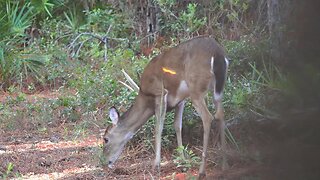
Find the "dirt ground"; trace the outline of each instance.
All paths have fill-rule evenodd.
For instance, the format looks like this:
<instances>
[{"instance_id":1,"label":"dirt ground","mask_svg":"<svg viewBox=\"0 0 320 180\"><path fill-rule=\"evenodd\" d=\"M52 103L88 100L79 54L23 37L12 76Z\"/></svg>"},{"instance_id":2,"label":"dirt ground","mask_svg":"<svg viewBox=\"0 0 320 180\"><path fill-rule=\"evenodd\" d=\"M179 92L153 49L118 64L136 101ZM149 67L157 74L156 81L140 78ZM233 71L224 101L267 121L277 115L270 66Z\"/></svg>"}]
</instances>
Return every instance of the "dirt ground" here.
<instances>
[{"instance_id":1,"label":"dirt ground","mask_svg":"<svg viewBox=\"0 0 320 180\"><path fill-rule=\"evenodd\" d=\"M0 130L0 175L6 179L175 179L179 180L188 179L197 179L198 168L192 168L185 172L178 168L173 162L172 155L172 151L163 149L162 156L162 164L160 174L153 172L151 166L155 153L147 151L140 145L129 145L115 165L114 169L104 168L101 162L101 149L102 143L101 139L104 129L96 128L86 129L86 134L76 137L67 132L74 130L75 122L64 122L61 124L46 127L45 132L35 128L29 128L27 127L35 127L22 124L14 130ZM227 171L223 172L214 160L209 158L209 162L207 166L207 179L235 179L250 176L256 172L259 167L251 164L243 164L239 157L234 156L231 167ZM37 94L26 95L27 102L33 102L38 98L53 99L62 95L58 93L45 91ZM15 94L10 94L2 92L0 98L0 102L4 103L8 96L15 98ZM29 122L24 119L24 123ZM199 150L198 155L202 154ZM199 145L198 149L202 149Z\"/></svg>"},{"instance_id":2,"label":"dirt ground","mask_svg":"<svg viewBox=\"0 0 320 180\"><path fill-rule=\"evenodd\" d=\"M162 156L162 164L160 174L153 172L151 166L155 153L147 151L139 144L127 146L125 150L113 169L104 168L101 162L101 149L102 143L101 138L104 130L97 127L88 129L85 134L76 137L67 132L73 130L75 125L74 122L65 122L54 126L48 126L45 131L39 131L39 129L30 129L19 127L14 130L0 130L0 175L6 179L138 179L174 179L178 180L191 179L197 179L198 167L192 168L185 172L178 168L173 162L172 155L172 151L163 149ZM210 149L209 158L207 166L207 179L260 179L258 174L265 169L258 162L259 155L254 159L249 159L253 156L244 155L229 147L228 154L227 152L229 168L223 172L219 165L219 161L213 156L219 156L219 152L212 148ZM27 100L32 101L34 96L42 98L54 98L60 95L57 93L46 93L42 94L32 95L27 95ZM261 145L255 142L259 139L255 139L250 142L251 145L246 153L256 152L256 146ZM198 149L197 155L201 156L201 143L193 148ZM239 131L233 132L235 136L240 136L245 133ZM3 96L0 100L4 102ZM8 170L11 164L12 169ZM2 95L7 97L7 94ZM256 134L250 136L257 136Z\"/></svg>"},{"instance_id":3,"label":"dirt ground","mask_svg":"<svg viewBox=\"0 0 320 180\"><path fill-rule=\"evenodd\" d=\"M7 179L88 179L169 179L181 180L188 179L197 179L198 167L192 168L184 172L173 163L172 150L162 149L162 164L160 175L152 171L151 165L155 153L145 150L141 144L129 144L124 151L113 169L104 168L101 162L101 149L102 143L101 139L104 129L98 126L89 127L85 133L77 136L73 134L77 122L64 121L47 126L45 130L37 128L37 124L27 125L22 123L28 123L28 118L19 122L14 129L0 129L0 177ZM211 146L209 150L207 169L207 179L251 179L307 179L316 180L320 178L319 164L320 160L320 150L319 111L316 107L295 113L284 113L284 118L279 120L251 121L243 122L230 126L229 129L239 144L241 149L236 148L228 143L227 156L229 168L223 172L220 167L221 152ZM62 95L58 93L44 92L40 94L26 95L27 101L32 102L37 98L56 98ZM201 138L197 138L197 143L189 143L189 147L200 157L201 153ZM184 128L184 137L194 138L201 136ZM0 103L4 102L9 94L0 92Z\"/></svg>"},{"instance_id":4,"label":"dirt ground","mask_svg":"<svg viewBox=\"0 0 320 180\"><path fill-rule=\"evenodd\" d=\"M47 133L15 131L2 133L0 137L0 169L2 173L5 173L9 163L13 163L13 170L8 174L8 178L17 179L157 179L158 177L151 169L150 163L153 161L153 153L143 151L142 147L139 151L139 146L133 147L128 147L123 154L120 160L116 163L116 167L111 170L103 167L98 159L101 152L101 131L93 132L85 138L72 139L64 135L64 128L58 127L52 129ZM164 152L162 156L162 161L164 165L161 168L160 179L195 179L197 176L197 169L191 169L187 172L182 173L173 163L171 157L170 152ZM244 165L242 166L235 166L226 171L230 179L250 174L258 169L256 166ZM207 179L219 179L226 174L217 167L213 167L211 163L208 168Z\"/></svg>"}]
</instances>

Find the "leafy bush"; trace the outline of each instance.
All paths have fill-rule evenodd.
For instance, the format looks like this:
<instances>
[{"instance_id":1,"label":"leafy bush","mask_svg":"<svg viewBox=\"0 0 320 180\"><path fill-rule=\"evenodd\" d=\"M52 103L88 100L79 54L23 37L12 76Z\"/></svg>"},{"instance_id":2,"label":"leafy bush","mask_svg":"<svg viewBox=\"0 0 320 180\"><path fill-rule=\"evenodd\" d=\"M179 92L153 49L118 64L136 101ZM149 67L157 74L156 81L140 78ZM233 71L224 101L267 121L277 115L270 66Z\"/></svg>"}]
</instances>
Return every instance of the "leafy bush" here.
<instances>
[{"instance_id":1,"label":"leafy bush","mask_svg":"<svg viewBox=\"0 0 320 180\"><path fill-rule=\"evenodd\" d=\"M32 46L27 39L30 38L26 31L30 28L34 20L36 14L34 10L34 6L31 6L30 3L25 3L21 5L15 2L6 1L5 3L0 3L0 7L6 7L6 12L1 12L2 18L0 19L0 23L3 25L0 29L0 41L1 39L0 48L0 81L3 82L1 86L4 90L14 84L18 84L21 88L26 86L29 90L33 90L32 84L39 83L43 82L43 74L42 70L43 66L47 64L50 56L42 52L42 50L35 46Z\"/></svg>"},{"instance_id":2,"label":"leafy bush","mask_svg":"<svg viewBox=\"0 0 320 180\"><path fill-rule=\"evenodd\" d=\"M183 147L178 147L175 151L173 156L174 158L174 164L179 168L183 168L181 169L185 172L194 167L198 166L200 161L200 158L194 154L194 152L186 146L181 146Z\"/></svg>"},{"instance_id":3,"label":"leafy bush","mask_svg":"<svg viewBox=\"0 0 320 180\"><path fill-rule=\"evenodd\" d=\"M91 11L87 12L87 29L90 29L91 32L96 33L104 33L108 35L110 37L116 38L117 37L130 37L130 31L132 27L132 22L127 18L125 13L121 13L119 12L115 9L110 6L106 6L106 8L104 9L100 9L98 8Z\"/></svg>"},{"instance_id":4,"label":"leafy bush","mask_svg":"<svg viewBox=\"0 0 320 180\"><path fill-rule=\"evenodd\" d=\"M192 37L205 25L206 21L206 17L197 17L197 4L195 3L189 3L186 8L186 10L181 10L183 11L178 12L178 15L174 14L176 13L174 9L174 1L168 0L158 0L157 2L163 14L161 21L163 25L163 30L161 31L168 31L171 33L176 35L176 37L190 38Z\"/></svg>"}]
</instances>

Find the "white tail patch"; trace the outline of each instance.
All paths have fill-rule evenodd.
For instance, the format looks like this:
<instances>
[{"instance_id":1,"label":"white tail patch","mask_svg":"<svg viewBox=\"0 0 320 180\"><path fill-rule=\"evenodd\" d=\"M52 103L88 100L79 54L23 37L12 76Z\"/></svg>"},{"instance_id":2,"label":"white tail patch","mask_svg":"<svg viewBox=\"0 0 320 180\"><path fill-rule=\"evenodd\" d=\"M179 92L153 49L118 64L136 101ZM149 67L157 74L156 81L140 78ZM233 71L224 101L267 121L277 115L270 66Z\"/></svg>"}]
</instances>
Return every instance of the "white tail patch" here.
<instances>
[{"instance_id":1,"label":"white tail patch","mask_svg":"<svg viewBox=\"0 0 320 180\"><path fill-rule=\"evenodd\" d=\"M213 69L214 67L214 57L212 57L211 60L211 69L210 71L213 75L214 71Z\"/></svg>"},{"instance_id":2,"label":"white tail patch","mask_svg":"<svg viewBox=\"0 0 320 180\"><path fill-rule=\"evenodd\" d=\"M229 60L225 57L226 66L228 67L229 65Z\"/></svg>"}]
</instances>

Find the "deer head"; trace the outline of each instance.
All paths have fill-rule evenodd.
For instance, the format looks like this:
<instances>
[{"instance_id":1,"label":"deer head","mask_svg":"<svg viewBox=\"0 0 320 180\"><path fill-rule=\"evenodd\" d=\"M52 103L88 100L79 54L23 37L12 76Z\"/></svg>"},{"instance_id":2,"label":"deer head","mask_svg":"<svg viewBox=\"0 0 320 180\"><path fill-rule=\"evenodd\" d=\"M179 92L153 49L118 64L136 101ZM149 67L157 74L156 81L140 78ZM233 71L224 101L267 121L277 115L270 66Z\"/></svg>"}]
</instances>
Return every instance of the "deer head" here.
<instances>
[{"instance_id":1,"label":"deer head","mask_svg":"<svg viewBox=\"0 0 320 180\"><path fill-rule=\"evenodd\" d=\"M150 98L144 95L140 92L136 99L136 103L132 106L130 108L127 112L120 116L116 108L114 107L110 108L109 112L109 116L112 121L112 125L108 126L103 137L104 142L103 153L105 157L108 167L112 168L114 163L119 157L125 145L133 136L136 132L148 119L153 113L152 102L150 102Z\"/></svg>"},{"instance_id":2,"label":"deer head","mask_svg":"<svg viewBox=\"0 0 320 180\"><path fill-rule=\"evenodd\" d=\"M113 164L118 158L123 149L126 142L127 141L132 137L132 134L123 132L124 131L119 131L119 128L117 128L119 119L119 114L117 110L113 107L109 110L109 114L111 121L112 119L112 126L109 126L106 130L104 136L104 147L103 152L107 161L109 169L110 168L112 168Z\"/></svg>"}]
</instances>

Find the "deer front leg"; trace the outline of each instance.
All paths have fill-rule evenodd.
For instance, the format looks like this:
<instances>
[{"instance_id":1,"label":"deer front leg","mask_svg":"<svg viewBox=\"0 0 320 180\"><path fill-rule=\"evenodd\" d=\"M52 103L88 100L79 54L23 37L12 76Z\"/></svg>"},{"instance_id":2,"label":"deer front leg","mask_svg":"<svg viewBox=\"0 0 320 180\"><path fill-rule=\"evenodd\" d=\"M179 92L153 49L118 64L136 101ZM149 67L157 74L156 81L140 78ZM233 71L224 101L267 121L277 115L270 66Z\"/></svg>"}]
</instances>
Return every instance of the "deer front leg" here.
<instances>
[{"instance_id":1,"label":"deer front leg","mask_svg":"<svg viewBox=\"0 0 320 180\"><path fill-rule=\"evenodd\" d=\"M155 108L156 123L155 132L155 147L156 155L153 168L159 171L160 166L161 154L161 138L164 122L167 106L167 92L165 89L164 94L163 92L161 96L156 97Z\"/></svg>"},{"instance_id":2,"label":"deer front leg","mask_svg":"<svg viewBox=\"0 0 320 180\"><path fill-rule=\"evenodd\" d=\"M201 98L193 99L192 97L192 103L196 110L199 114L203 122L204 135L203 136L203 147L202 158L199 170L199 178L201 179L205 177L205 170L206 162L207 150L209 139L209 138L211 123L213 121L213 117L209 111L207 107L203 97L199 97Z\"/></svg>"},{"instance_id":3,"label":"deer front leg","mask_svg":"<svg viewBox=\"0 0 320 180\"><path fill-rule=\"evenodd\" d=\"M182 141L182 133L181 135L182 127L182 118L184 109L185 101L183 101L179 103L175 108L175 113L174 126L177 138L178 147L182 147L183 146ZM181 157L185 159L185 156L183 152L182 151Z\"/></svg>"}]
</instances>

